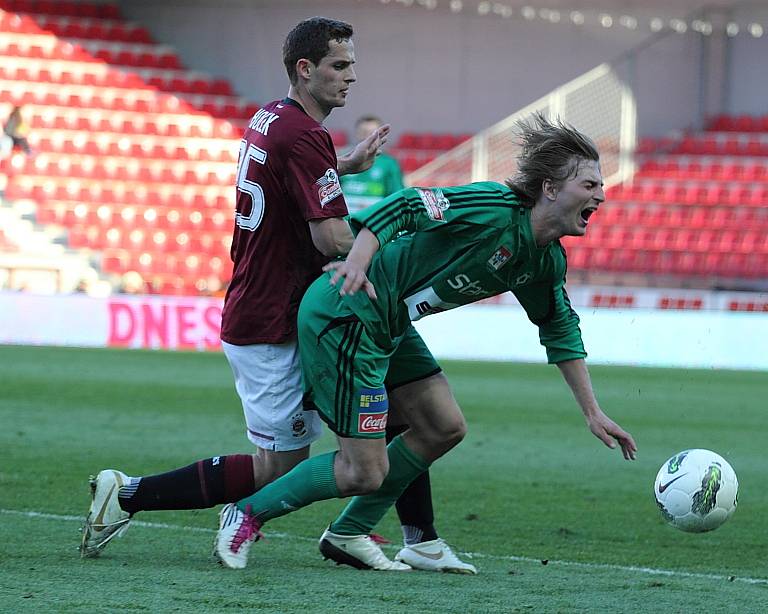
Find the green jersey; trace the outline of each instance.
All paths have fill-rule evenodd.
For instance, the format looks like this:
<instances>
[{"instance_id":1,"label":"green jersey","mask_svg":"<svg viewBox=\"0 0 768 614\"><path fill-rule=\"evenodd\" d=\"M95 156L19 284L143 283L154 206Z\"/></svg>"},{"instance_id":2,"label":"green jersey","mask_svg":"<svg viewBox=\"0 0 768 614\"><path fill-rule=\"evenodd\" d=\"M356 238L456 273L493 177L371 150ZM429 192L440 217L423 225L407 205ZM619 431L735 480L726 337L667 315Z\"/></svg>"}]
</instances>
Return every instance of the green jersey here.
<instances>
[{"instance_id":1,"label":"green jersey","mask_svg":"<svg viewBox=\"0 0 768 614\"><path fill-rule=\"evenodd\" d=\"M565 288L566 258L564 249L557 240L539 248L535 243L530 222L531 209L522 205L516 195L506 186L495 182L482 182L458 187L425 189L412 188L399 191L374 206L352 215L350 222L355 233L365 227L375 234L381 246L369 266L368 276L376 289L379 300L371 301L363 291L344 297L344 303L361 321L372 338L384 349L390 348L406 330L410 322L431 314L451 309L511 290L520 302L531 321L539 327L539 335L550 363L585 357L578 317L571 307Z\"/></svg>"},{"instance_id":2,"label":"green jersey","mask_svg":"<svg viewBox=\"0 0 768 614\"><path fill-rule=\"evenodd\" d=\"M396 159L386 154L379 154L369 170L359 173L340 176L342 189L349 211L353 213L374 204L404 187L400 168Z\"/></svg>"}]
</instances>

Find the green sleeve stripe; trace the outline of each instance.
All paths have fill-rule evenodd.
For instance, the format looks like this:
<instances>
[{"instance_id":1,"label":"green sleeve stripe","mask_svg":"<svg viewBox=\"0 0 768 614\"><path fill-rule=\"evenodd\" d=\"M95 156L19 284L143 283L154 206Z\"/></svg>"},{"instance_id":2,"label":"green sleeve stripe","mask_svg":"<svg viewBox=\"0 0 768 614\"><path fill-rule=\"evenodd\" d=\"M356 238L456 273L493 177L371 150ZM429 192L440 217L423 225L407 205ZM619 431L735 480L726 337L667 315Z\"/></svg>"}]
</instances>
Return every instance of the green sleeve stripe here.
<instances>
[{"instance_id":1,"label":"green sleeve stripe","mask_svg":"<svg viewBox=\"0 0 768 614\"><path fill-rule=\"evenodd\" d=\"M396 213L402 206L397 199L390 203L377 206L375 210L363 218L365 225L369 227L383 219L385 220L394 218Z\"/></svg>"},{"instance_id":2,"label":"green sleeve stripe","mask_svg":"<svg viewBox=\"0 0 768 614\"><path fill-rule=\"evenodd\" d=\"M403 209L408 209L413 210L413 205L407 197L404 196L394 200L390 203L376 208L377 209L365 218L364 222L372 231L374 226L381 225L385 226L394 222L401 213Z\"/></svg>"},{"instance_id":3,"label":"green sleeve stripe","mask_svg":"<svg viewBox=\"0 0 768 614\"><path fill-rule=\"evenodd\" d=\"M390 226L397 223L398 220L402 218L406 210L413 211L413 207L406 201L405 205L401 204L390 211L386 211L382 213L389 214L385 217L379 216L382 219L374 219L378 216L373 216L371 218L366 224L373 233L378 235L380 233Z\"/></svg>"},{"instance_id":4,"label":"green sleeve stripe","mask_svg":"<svg viewBox=\"0 0 768 614\"><path fill-rule=\"evenodd\" d=\"M443 189L456 193L499 193L498 187L494 184L485 182L477 182Z\"/></svg>"},{"instance_id":5,"label":"green sleeve stripe","mask_svg":"<svg viewBox=\"0 0 768 614\"><path fill-rule=\"evenodd\" d=\"M373 232L377 234L389 226L397 222L398 218L402 216L404 206L400 203L397 204L393 203L376 211L371 217L365 220L365 225Z\"/></svg>"},{"instance_id":6,"label":"green sleeve stripe","mask_svg":"<svg viewBox=\"0 0 768 614\"><path fill-rule=\"evenodd\" d=\"M508 201L513 201L517 199L512 191L494 183L495 184L470 184L466 186L460 186L456 188L452 188L444 190L458 197L462 197L468 194L485 195L493 195L494 198L502 198Z\"/></svg>"},{"instance_id":7,"label":"green sleeve stripe","mask_svg":"<svg viewBox=\"0 0 768 614\"><path fill-rule=\"evenodd\" d=\"M451 203L451 208L458 209L475 208L479 207L498 208L502 208L511 210L516 208L514 205L496 201L487 201L474 200L466 202Z\"/></svg>"}]
</instances>

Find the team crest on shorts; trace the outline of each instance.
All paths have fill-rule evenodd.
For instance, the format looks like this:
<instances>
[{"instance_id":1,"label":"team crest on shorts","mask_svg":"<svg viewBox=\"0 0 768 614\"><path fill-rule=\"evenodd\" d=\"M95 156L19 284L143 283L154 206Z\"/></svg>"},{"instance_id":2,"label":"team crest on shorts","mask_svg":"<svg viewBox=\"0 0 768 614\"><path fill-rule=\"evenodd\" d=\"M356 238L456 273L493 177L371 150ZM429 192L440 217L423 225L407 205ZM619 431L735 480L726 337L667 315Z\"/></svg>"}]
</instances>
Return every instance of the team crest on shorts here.
<instances>
[{"instance_id":1,"label":"team crest on shorts","mask_svg":"<svg viewBox=\"0 0 768 614\"><path fill-rule=\"evenodd\" d=\"M302 437L307 434L306 421L303 413L299 412L290 417L291 425L291 431L293 437Z\"/></svg>"},{"instance_id":2,"label":"team crest on shorts","mask_svg":"<svg viewBox=\"0 0 768 614\"><path fill-rule=\"evenodd\" d=\"M318 187L318 196L321 207L323 207L329 202L342 194L342 189L337 172L333 169L329 168L322 177L318 178L315 183Z\"/></svg>"},{"instance_id":3,"label":"team crest on shorts","mask_svg":"<svg viewBox=\"0 0 768 614\"><path fill-rule=\"evenodd\" d=\"M443 191L439 188L426 189L422 188L415 188L420 197L429 218L434 221L439 222L446 222L444 213L450 206L450 202L444 195Z\"/></svg>"},{"instance_id":4,"label":"team crest on shorts","mask_svg":"<svg viewBox=\"0 0 768 614\"><path fill-rule=\"evenodd\" d=\"M361 388L359 394L358 433L362 434L383 433L386 427L388 411L388 400L385 387L375 389Z\"/></svg>"}]
</instances>

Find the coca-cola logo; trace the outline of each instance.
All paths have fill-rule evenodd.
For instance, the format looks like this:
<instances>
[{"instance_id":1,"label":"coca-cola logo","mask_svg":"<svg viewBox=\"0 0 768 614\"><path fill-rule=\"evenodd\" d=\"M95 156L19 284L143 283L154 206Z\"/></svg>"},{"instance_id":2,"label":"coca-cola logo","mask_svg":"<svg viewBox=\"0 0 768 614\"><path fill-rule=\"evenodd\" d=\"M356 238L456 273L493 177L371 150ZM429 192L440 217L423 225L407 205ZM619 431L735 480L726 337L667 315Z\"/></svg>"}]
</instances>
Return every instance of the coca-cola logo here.
<instances>
[{"instance_id":1,"label":"coca-cola logo","mask_svg":"<svg viewBox=\"0 0 768 614\"><path fill-rule=\"evenodd\" d=\"M387 421L387 412L382 413L361 413L358 417L358 432L363 433L373 433L384 432Z\"/></svg>"}]
</instances>

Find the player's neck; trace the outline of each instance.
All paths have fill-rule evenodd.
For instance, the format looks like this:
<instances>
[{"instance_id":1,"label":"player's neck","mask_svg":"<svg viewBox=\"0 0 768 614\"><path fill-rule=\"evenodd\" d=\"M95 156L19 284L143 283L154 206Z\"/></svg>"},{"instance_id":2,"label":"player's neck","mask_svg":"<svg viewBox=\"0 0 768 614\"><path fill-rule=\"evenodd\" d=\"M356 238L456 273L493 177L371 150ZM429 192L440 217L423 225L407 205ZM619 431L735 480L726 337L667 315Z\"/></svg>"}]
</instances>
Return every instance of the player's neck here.
<instances>
[{"instance_id":1,"label":"player's neck","mask_svg":"<svg viewBox=\"0 0 768 614\"><path fill-rule=\"evenodd\" d=\"M318 123L322 123L326 117L330 114L330 109L326 109L320 105L310 93L306 90L297 86L291 85L288 93L288 97L298 102L303 107L304 111Z\"/></svg>"},{"instance_id":2,"label":"player's neck","mask_svg":"<svg viewBox=\"0 0 768 614\"><path fill-rule=\"evenodd\" d=\"M530 219L532 232L535 242L538 247L542 247L554 240L561 238L562 234L559 230L559 219L551 212L552 207L547 207L545 203L536 202L531 211Z\"/></svg>"}]
</instances>

